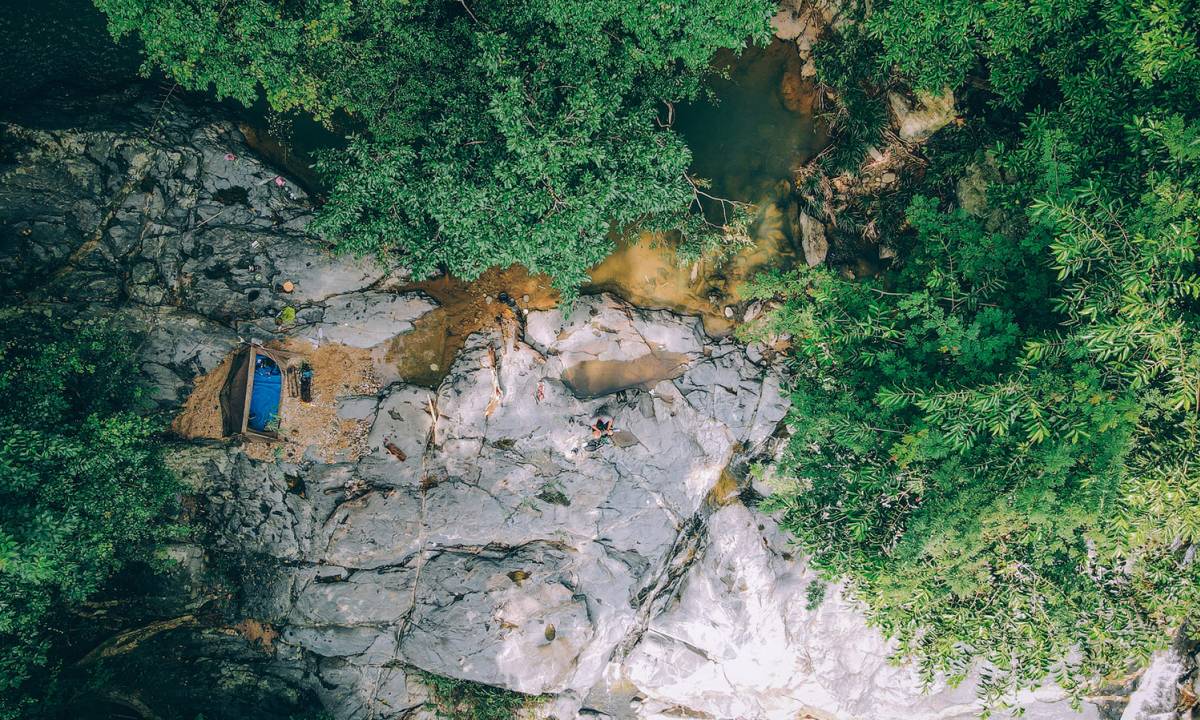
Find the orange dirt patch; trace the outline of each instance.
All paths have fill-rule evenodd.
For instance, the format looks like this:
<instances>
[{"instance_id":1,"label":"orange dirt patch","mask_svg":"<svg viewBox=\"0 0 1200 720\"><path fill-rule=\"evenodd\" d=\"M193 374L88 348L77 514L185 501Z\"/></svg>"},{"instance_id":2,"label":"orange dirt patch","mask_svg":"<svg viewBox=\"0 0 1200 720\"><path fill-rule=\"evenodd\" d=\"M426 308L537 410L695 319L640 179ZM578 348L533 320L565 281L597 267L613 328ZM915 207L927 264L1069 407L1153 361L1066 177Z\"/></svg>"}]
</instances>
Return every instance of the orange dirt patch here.
<instances>
[{"instance_id":1,"label":"orange dirt patch","mask_svg":"<svg viewBox=\"0 0 1200 720\"><path fill-rule=\"evenodd\" d=\"M190 439L219 439L223 437L223 422L220 404L220 397L237 351L235 350L226 356L214 370L198 378L182 410L171 423L171 430L182 437Z\"/></svg>"},{"instance_id":2,"label":"orange dirt patch","mask_svg":"<svg viewBox=\"0 0 1200 720\"><path fill-rule=\"evenodd\" d=\"M274 642L281 634L271 625L252 618L247 618L231 628L240 636L268 653L272 653L274 649Z\"/></svg>"},{"instance_id":3,"label":"orange dirt patch","mask_svg":"<svg viewBox=\"0 0 1200 720\"><path fill-rule=\"evenodd\" d=\"M416 321L412 330L383 345L379 364L383 382L397 380L435 389L445 377L454 359L462 348L467 337L490 326L512 329L516 317L511 307L498 300L500 294L505 293L514 301L519 310L544 310L554 308L559 302L558 293L552 288L548 276L532 275L522 266L515 265L505 269L490 269L471 284L447 275L402 287L399 291L422 291L435 299L440 306Z\"/></svg>"}]
</instances>

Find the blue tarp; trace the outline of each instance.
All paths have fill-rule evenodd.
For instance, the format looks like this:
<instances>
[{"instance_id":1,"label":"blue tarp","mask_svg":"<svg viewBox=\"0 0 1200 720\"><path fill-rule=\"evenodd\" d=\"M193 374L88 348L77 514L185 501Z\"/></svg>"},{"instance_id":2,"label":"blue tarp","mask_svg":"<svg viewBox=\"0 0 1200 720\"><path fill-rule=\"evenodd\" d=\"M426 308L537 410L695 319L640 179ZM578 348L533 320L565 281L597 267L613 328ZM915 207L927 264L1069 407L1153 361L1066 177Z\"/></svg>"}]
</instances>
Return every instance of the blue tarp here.
<instances>
[{"instance_id":1,"label":"blue tarp","mask_svg":"<svg viewBox=\"0 0 1200 720\"><path fill-rule=\"evenodd\" d=\"M269 358L262 355L256 355L253 387L250 403L248 428L258 431L265 431L278 417L281 396L282 376L279 367ZM271 426L271 430L277 429Z\"/></svg>"}]
</instances>

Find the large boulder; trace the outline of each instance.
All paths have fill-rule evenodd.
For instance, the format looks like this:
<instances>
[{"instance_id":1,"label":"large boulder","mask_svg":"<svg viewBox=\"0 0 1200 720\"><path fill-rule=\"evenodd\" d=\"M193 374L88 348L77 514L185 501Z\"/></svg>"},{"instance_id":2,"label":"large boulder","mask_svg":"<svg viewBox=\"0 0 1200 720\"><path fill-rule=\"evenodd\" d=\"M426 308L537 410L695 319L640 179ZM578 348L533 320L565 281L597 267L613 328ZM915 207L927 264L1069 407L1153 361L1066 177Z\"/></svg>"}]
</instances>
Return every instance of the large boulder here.
<instances>
[{"instance_id":1,"label":"large boulder","mask_svg":"<svg viewBox=\"0 0 1200 720\"><path fill-rule=\"evenodd\" d=\"M938 683L926 693L916 668L890 662L893 645L867 624L861 608L836 585L827 587L794 551L772 521L741 505L730 505L710 516L705 550L684 579L675 604L651 620L641 640L627 656L614 676L631 683L641 692L640 716L667 715L672 708L720 718L791 718L807 716L883 720L974 720L980 712L973 681L954 688ZM1026 717L1063 720L1097 718L1096 709L1087 705L1082 712L1072 711L1062 692L1051 689L1021 698Z\"/></svg>"},{"instance_id":2,"label":"large boulder","mask_svg":"<svg viewBox=\"0 0 1200 720\"><path fill-rule=\"evenodd\" d=\"M805 212L801 211L798 216L798 225L801 237L802 247L806 263L810 267L816 267L824 264L829 252L829 241L827 237L825 225Z\"/></svg>"}]
</instances>

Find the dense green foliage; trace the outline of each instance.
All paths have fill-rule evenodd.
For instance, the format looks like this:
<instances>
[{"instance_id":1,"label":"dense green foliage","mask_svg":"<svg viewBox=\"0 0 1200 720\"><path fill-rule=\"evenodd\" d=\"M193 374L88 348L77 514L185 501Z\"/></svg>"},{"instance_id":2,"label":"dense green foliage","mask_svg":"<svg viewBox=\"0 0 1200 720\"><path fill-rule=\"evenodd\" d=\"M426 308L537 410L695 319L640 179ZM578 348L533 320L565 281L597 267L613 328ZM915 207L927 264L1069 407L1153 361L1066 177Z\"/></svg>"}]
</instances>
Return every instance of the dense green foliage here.
<instances>
[{"instance_id":1,"label":"dense green foliage","mask_svg":"<svg viewBox=\"0 0 1200 720\"><path fill-rule=\"evenodd\" d=\"M692 241L714 231L691 208L699 198L687 172L691 156L679 136L655 122L668 114L664 103L694 97L714 50L741 47L748 37L764 37L771 8L770 0L551 0L547 2L411 0L311 0L285 3L263 0L96 0L117 35L137 33L145 43L148 66L161 67L182 85L251 103L260 90L276 110L303 110L330 121L343 112L358 131L346 151L331 154L322 165L333 190L317 228L341 249L384 255L424 276L443 268L471 280L488 267L517 263L552 276L560 288L571 291L612 248L611 231L637 225L645 229L679 229Z\"/></svg>"},{"instance_id":2,"label":"dense green foliage","mask_svg":"<svg viewBox=\"0 0 1200 720\"><path fill-rule=\"evenodd\" d=\"M974 660L983 659L985 699L998 707L1014 686L1038 684L1047 673L1081 694L1091 679L1126 669L1200 612L1200 565L1192 561L1200 534L1200 263L1200 47L1200 6L1185 2L995 2L892 0L875 4L862 33L836 36L817 50L832 78L872 57L878 69L922 89L959 88L967 127L945 129L927 151L929 166L913 197L901 194L879 205L879 223L899 257L881 277L854 282L822 269L763 278L755 292L784 301L756 332L792 334L797 375L792 445L778 469L783 490L770 500L828 573L847 577L876 620L927 673L962 678ZM958 187L989 177L985 201L960 205Z\"/></svg>"},{"instance_id":3,"label":"dense green foliage","mask_svg":"<svg viewBox=\"0 0 1200 720\"><path fill-rule=\"evenodd\" d=\"M819 161L833 170L854 169L862 160L868 147L880 144L888 118L884 95L889 79L889 68L879 62L878 56L881 50L878 42L858 23L843 29L837 37L837 52L821 52L814 55L817 77L822 86L837 99L821 117L835 139L830 149Z\"/></svg>"},{"instance_id":4,"label":"dense green foliage","mask_svg":"<svg viewBox=\"0 0 1200 720\"><path fill-rule=\"evenodd\" d=\"M80 606L126 563L144 557L153 544L173 530L164 518L173 501L177 483L163 465L152 435L154 425L138 413L141 395L131 342L100 323L68 327L53 315L0 309L0 508L0 714L2 718L26 717L45 704L68 638L63 617Z\"/></svg>"}]
</instances>

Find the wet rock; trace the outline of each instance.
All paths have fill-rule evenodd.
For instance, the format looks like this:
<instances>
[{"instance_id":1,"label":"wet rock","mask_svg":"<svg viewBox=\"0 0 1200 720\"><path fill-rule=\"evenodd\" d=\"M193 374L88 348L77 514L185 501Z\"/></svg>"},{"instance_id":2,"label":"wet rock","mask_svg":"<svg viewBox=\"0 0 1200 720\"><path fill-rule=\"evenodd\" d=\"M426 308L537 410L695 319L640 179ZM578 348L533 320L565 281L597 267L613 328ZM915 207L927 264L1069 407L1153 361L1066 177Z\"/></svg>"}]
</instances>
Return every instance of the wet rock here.
<instances>
[{"instance_id":1,"label":"wet rock","mask_svg":"<svg viewBox=\"0 0 1200 720\"><path fill-rule=\"evenodd\" d=\"M888 93L889 104L892 111L894 124L901 139L906 142L917 143L926 140L935 132L951 122L956 116L955 98L951 89L947 87L940 96L927 93L918 93L915 99L911 100L896 92Z\"/></svg>"},{"instance_id":2,"label":"wet rock","mask_svg":"<svg viewBox=\"0 0 1200 720\"><path fill-rule=\"evenodd\" d=\"M581 398L599 397L627 389L638 388L650 390L661 381L671 379L681 374L688 359L684 354L649 349L646 353L632 360L584 360L565 369L562 376L562 382Z\"/></svg>"},{"instance_id":3,"label":"wet rock","mask_svg":"<svg viewBox=\"0 0 1200 720\"><path fill-rule=\"evenodd\" d=\"M314 576L314 580L319 583L340 582L349 578L349 571L345 568L337 566L325 566L317 569Z\"/></svg>"},{"instance_id":4,"label":"wet rock","mask_svg":"<svg viewBox=\"0 0 1200 720\"><path fill-rule=\"evenodd\" d=\"M680 318L669 312L635 308L607 294L575 303L570 314L565 317L559 309L530 313L526 325L526 341L539 351L559 356L567 367L585 359L633 361L653 348L657 351L686 354L699 352L705 343L701 323Z\"/></svg>"},{"instance_id":5,"label":"wet rock","mask_svg":"<svg viewBox=\"0 0 1200 720\"><path fill-rule=\"evenodd\" d=\"M829 251L829 242L826 236L825 225L805 212L800 212L798 219L801 234L802 246L806 262L810 268L824 264Z\"/></svg>"},{"instance_id":6,"label":"wet rock","mask_svg":"<svg viewBox=\"0 0 1200 720\"><path fill-rule=\"evenodd\" d=\"M632 447L640 442L635 434L626 430L616 430L612 436L612 441L615 446L619 448L627 448Z\"/></svg>"}]
</instances>

